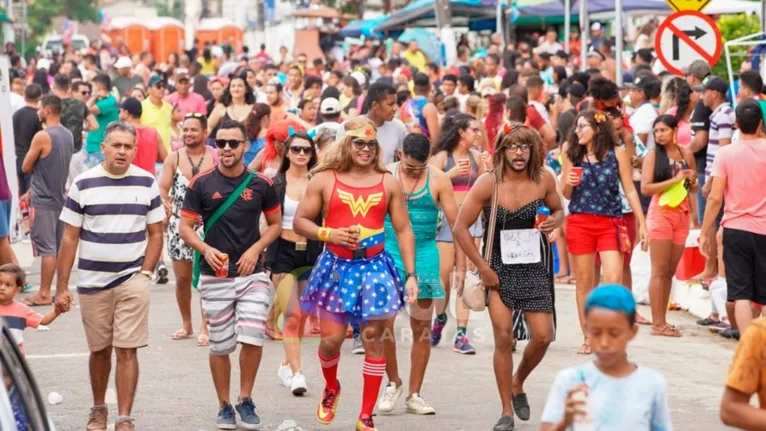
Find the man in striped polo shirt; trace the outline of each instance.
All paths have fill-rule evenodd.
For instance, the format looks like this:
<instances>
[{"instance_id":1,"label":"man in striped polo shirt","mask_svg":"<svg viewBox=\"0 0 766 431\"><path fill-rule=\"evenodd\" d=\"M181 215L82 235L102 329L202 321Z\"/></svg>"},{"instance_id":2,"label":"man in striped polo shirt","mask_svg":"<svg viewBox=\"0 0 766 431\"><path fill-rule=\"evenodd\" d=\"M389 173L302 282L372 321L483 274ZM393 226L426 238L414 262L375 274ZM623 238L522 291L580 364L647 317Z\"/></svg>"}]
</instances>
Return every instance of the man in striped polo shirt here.
<instances>
[{"instance_id":1,"label":"man in striped polo shirt","mask_svg":"<svg viewBox=\"0 0 766 431\"><path fill-rule=\"evenodd\" d=\"M87 430L107 430L108 414L105 398L110 372L113 346L117 356L116 380L122 383L117 386L118 415L114 430L119 431L134 430L131 412L138 379L137 348L148 346L148 319L151 281L154 268L161 254L163 241L162 222L165 216L158 188L153 175L131 164L136 152L136 132L134 126L118 121L107 125L101 148L105 161L77 177L73 183L60 218L66 225L59 256L56 307L64 313L70 309L73 298L67 286L79 243L78 278L77 287L86 339L91 352L89 366L94 402L87 426Z\"/></svg>"}]
</instances>

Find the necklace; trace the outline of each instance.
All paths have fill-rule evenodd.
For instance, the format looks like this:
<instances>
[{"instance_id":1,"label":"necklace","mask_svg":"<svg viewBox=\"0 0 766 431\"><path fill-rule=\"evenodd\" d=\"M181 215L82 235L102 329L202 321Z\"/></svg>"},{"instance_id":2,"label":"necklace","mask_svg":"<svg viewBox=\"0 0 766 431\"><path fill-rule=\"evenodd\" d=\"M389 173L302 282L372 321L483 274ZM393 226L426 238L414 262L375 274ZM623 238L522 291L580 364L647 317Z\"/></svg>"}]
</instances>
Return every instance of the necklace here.
<instances>
[{"instance_id":1,"label":"necklace","mask_svg":"<svg viewBox=\"0 0 766 431\"><path fill-rule=\"evenodd\" d=\"M207 151L204 151L200 160L198 164L196 165L194 164L190 155L187 150L187 157L189 162L191 166L193 178L199 174L200 168L204 161L205 157Z\"/></svg>"},{"instance_id":2,"label":"necklace","mask_svg":"<svg viewBox=\"0 0 766 431\"><path fill-rule=\"evenodd\" d=\"M408 194L405 190L405 200L408 201L411 199L419 183L421 178L417 178L414 184L409 193ZM401 168L400 170L398 165L397 172L398 170L399 181L402 185L403 189L404 187L404 179L402 175ZM428 172L425 174L428 175Z\"/></svg>"}]
</instances>

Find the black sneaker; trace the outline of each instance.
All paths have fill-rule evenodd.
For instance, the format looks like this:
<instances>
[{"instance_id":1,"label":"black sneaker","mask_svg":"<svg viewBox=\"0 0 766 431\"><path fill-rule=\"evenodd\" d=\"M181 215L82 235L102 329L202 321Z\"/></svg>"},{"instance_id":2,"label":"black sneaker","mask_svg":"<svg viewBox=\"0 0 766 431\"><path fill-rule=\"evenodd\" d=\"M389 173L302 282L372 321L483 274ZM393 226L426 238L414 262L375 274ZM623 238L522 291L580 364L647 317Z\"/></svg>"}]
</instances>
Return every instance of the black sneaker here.
<instances>
[{"instance_id":1,"label":"black sneaker","mask_svg":"<svg viewBox=\"0 0 766 431\"><path fill-rule=\"evenodd\" d=\"M738 329L733 328L729 328L723 330L719 332L719 335L725 338L730 339L734 339L739 340L740 338L740 333Z\"/></svg>"},{"instance_id":2,"label":"black sneaker","mask_svg":"<svg viewBox=\"0 0 766 431\"><path fill-rule=\"evenodd\" d=\"M502 416L493 428L493 431L514 431L514 421L513 417L509 416Z\"/></svg>"}]
</instances>

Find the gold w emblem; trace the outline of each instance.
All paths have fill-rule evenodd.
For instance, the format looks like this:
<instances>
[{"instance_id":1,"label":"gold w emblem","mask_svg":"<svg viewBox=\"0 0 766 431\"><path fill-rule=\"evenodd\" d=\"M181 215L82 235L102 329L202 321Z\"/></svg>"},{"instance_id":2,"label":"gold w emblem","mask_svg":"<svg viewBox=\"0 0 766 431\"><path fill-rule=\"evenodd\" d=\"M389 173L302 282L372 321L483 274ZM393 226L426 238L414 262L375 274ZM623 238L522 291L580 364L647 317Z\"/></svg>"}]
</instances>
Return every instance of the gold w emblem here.
<instances>
[{"instance_id":1,"label":"gold w emblem","mask_svg":"<svg viewBox=\"0 0 766 431\"><path fill-rule=\"evenodd\" d=\"M342 190L338 189L338 195L341 201L349 206L351 212L354 217L361 213L362 217L366 217L369 209L377 205L382 201L383 193L377 193L369 195L365 201L361 196L355 199L353 194Z\"/></svg>"}]
</instances>

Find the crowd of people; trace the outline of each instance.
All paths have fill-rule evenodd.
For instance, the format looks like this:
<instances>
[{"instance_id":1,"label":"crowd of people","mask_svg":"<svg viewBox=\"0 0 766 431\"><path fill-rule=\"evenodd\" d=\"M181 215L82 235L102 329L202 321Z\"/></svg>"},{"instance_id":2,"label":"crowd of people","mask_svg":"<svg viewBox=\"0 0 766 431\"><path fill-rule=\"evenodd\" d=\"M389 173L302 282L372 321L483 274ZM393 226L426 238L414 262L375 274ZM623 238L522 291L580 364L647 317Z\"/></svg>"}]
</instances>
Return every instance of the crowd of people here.
<instances>
[{"instance_id":1,"label":"crowd of people","mask_svg":"<svg viewBox=\"0 0 766 431\"><path fill-rule=\"evenodd\" d=\"M563 430L589 416L594 428L671 430L667 385L661 374L628 361L625 348L643 324L656 336L681 337L683 332L668 322L671 286L691 229L700 229L700 247L708 264L697 278L711 293L711 315L697 323L728 338L742 338L727 385L721 411L723 422L749 430L763 425L763 412L748 406L750 395L765 392L758 378L766 326L758 318L766 293L766 181L760 173L766 167L763 81L758 72L742 67L734 110L726 82L700 60L689 65L683 78L661 71L643 40L652 27L640 31L630 70L615 65L613 45L597 22L587 43L574 39L565 53L555 30L507 44L496 34L479 53L461 38L456 63L445 67L430 62L415 41L385 46L372 39L352 48L343 59L310 59L303 53L234 52L232 47L206 46L162 59L95 42L87 50L28 60L26 70L10 44L14 133L21 215L20 229L43 262L40 290L20 303L12 299L27 284L10 247L10 211L17 211L6 182L0 189L5 220L0 226L0 291L0 311L18 316L31 306L55 306L45 317L29 311L25 326L45 324L71 309L74 298L68 286L76 255L78 300L91 358L89 365L94 401L86 429L105 430L110 419L105 400L113 349L117 355L118 430L133 430L132 403L138 378L136 350L148 344L149 283L168 283L163 244L172 263L181 326L168 337L209 346L210 368L219 402L218 429L252 428L261 423L252 396L265 339L282 340L285 356L276 376L297 397L309 391L300 353L304 335L320 336L318 359L325 381L316 415L322 425L333 422L341 393L338 371L344 339L353 339L352 353L364 354L362 400L356 431L374 431L373 411L393 412L405 390L397 363L394 318L407 307L413 338L405 411L425 416L437 412L421 393L432 347L441 344L452 313L456 328L447 341L459 355L475 354L468 325L470 313L488 309L494 332L494 368L502 409L494 431L513 430L515 418L526 421L533 415L523 387L556 336L555 283L574 284L583 341L578 353L596 359L558 374L542 414L543 430ZM637 314L630 258L638 246L650 254L649 317ZM241 344L239 396L231 397L229 356ZM201 296L202 323L197 335L192 324L192 286ZM528 341L515 373L512 354L518 340ZM454 314L449 311L450 295L459 296ZM586 65L573 52L588 49ZM54 274L57 278L55 299L50 292ZM628 85L616 86L618 72Z\"/></svg>"}]
</instances>

